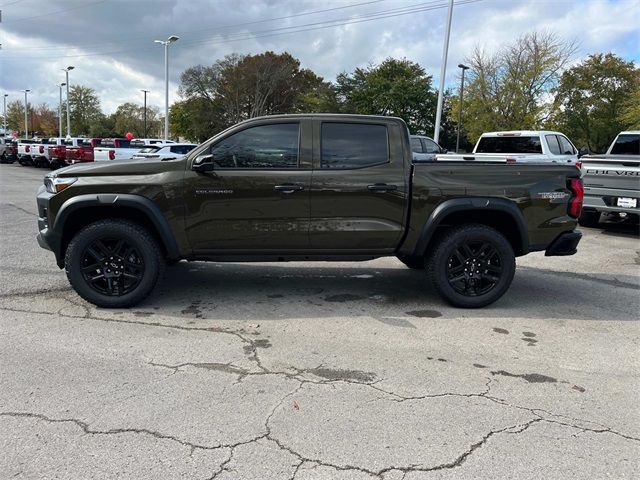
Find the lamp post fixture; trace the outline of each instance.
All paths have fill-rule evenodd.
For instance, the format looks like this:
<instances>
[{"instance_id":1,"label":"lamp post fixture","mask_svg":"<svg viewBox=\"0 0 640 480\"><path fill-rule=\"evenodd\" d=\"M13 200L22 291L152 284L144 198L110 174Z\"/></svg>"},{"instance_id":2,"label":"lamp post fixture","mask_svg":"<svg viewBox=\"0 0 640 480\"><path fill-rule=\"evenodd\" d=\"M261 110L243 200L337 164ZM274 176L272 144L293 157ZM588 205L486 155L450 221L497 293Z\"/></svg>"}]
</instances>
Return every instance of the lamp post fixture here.
<instances>
[{"instance_id":1,"label":"lamp post fixture","mask_svg":"<svg viewBox=\"0 0 640 480\"><path fill-rule=\"evenodd\" d=\"M9 95L8 94L4 94L3 97L3 123L4 135L6 138L7 128L6 107L6 100Z\"/></svg>"},{"instance_id":2,"label":"lamp post fixture","mask_svg":"<svg viewBox=\"0 0 640 480\"><path fill-rule=\"evenodd\" d=\"M66 77L66 83L65 81L66 89L66 104L67 124L67 136L71 136L70 121L70 116L69 93L69 71L73 70L75 66L69 66L61 70L65 71Z\"/></svg>"},{"instance_id":3,"label":"lamp post fixture","mask_svg":"<svg viewBox=\"0 0 640 480\"><path fill-rule=\"evenodd\" d=\"M165 111L164 134L164 139L168 140L169 130L169 126L168 103L169 103L168 96L169 85L168 82L169 67L168 58L168 48L170 43L177 41L179 37L175 35L171 35L165 40L154 40L154 42L164 45L165 51Z\"/></svg>"},{"instance_id":4,"label":"lamp post fixture","mask_svg":"<svg viewBox=\"0 0 640 480\"><path fill-rule=\"evenodd\" d=\"M144 134L144 138L147 138L147 93L150 91L142 89L141 91L144 93L144 105L143 116L144 128L143 126Z\"/></svg>"},{"instance_id":5,"label":"lamp post fixture","mask_svg":"<svg viewBox=\"0 0 640 480\"><path fill-rule=\"evenodd\" d=\"M24 92L25 101L24 104L25 113L24 117L25 127L25 139L29 138L28 137L28 108L27 95L29 91L30 93L30 89L26 89L20 91Z\"/></svg>"},{"instance_id":6,"label":"lamp post fixture","mask_svg":"<svg viewBox=\"0 0 640 480\"><path fill-rule=\"evenodd\" d=\"M462 70L460 90L459 103L458 121L457 128L456 153L459 153L460 134L462 119L462 111L463 101L464 85L465 71L471 67L459 63L458 67Z\"/></svg>"},{"instance_id":7,"label":"lamp post fixture","mask_svg":"<svg viewBox=\"0 0 640 480\"><path fill-rule=\"evenodd\" d=\"M63 138L62 137L62 87L66 86L68 84L64 83L60 83L62 84L59 84L59 107L58 111L59 115L59 137Z\"/></svg>"}]
</instances>

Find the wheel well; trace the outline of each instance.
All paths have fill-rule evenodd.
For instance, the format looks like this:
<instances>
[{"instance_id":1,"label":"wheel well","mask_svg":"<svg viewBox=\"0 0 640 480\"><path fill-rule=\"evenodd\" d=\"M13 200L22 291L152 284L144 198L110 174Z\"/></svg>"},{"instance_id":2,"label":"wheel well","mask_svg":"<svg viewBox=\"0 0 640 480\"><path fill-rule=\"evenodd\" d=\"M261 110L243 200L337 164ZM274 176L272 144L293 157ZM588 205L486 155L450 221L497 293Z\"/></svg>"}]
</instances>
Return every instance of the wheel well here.
<instances>
[{"instance_id":1,"label":"wheel well","mask_svg":"<svg viewBox=\"0 0 640 480\"><path fill-rule=\"evenodd\" d=\"M472 223L485 225L499 231L510 243L516 256L526 254L523 250L523 239L521 233L515 220L509 213L498 210L470 210L466 211L459 211L451 213L444 218L439 224L431 240L443 233L445 230L454 226L463 225Z\"/></svg>"},{"instance_id":2,"label":"wheel well","mask_svg":"<svg viewBox=\"0 0 640 480\"><path fill-rule=\"evenodd\" d=\"M74 211L65 222L62 234L60 258L64 258L68 245L75 234L83 228L90 224L100 220L111 219L115 220L120 219L127 220L137 224L143 227L154 236L158 243L164 256L168 254L166 247L154 223L141 211L132 207L88 206Z\"/></svg>"}]
</instances>

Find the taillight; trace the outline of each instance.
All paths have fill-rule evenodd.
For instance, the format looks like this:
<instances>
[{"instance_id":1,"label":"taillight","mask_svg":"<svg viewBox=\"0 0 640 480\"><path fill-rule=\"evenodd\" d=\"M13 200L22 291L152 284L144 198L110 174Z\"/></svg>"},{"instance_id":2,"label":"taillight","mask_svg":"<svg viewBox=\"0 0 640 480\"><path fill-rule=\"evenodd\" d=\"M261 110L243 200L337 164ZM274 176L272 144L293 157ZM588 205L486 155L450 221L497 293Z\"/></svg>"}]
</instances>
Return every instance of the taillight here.
<instances>
[{"instance_id":1,"label":"taillight","mask_svg":"<svg viewBox=\"0 0 640 480\"><path fill-rule=\"evenodd\" d=\"M582 168L583 163L581 161L577 161L575 164L576 167L580 169Z\"/></svg>"},{"instance_id":2,"label":"taillight","mask_svg":"<svg viewBox=\"0 0 640 480\"><path fill-rule=\"evenodd\" d=\"M115 160L115 151L113 150L109 150L108 155L109 153L109 159L111 160Z\"/></svg>"},{"instance_id":3,"label":"taillight","mask_svg":"<svg viewBox=\"0 0 640 480\"><path fill-rule=\"evenodd\" d=\"M573 178L568 180L568 187L571 191L572 195L569 202L568 209L568 213L570 217L577 218L580 216L582 210L584 197L584 190L583 183L582 179L578 178Z\"/></svg>"},{"instance_id":4,"label":"taillight","mask_svg":"<svg viewBox=\"0 0 640 480\"><path fill-rule=\"evenodd\" d=\"M30 151L30 147L31 146L27 145L25 147L25 152L29 153Z\"/></svg>"},{"instance_id":5,"label":"taillight","mask_svg":"<svg viewBox=\"0 0 640 480\"><path fill-rule=\"evenodd\" d=\"M42 146L39 146L39 153L42 154L44 153L44 146L40 145Z\"/></svg>"}]
</instances>

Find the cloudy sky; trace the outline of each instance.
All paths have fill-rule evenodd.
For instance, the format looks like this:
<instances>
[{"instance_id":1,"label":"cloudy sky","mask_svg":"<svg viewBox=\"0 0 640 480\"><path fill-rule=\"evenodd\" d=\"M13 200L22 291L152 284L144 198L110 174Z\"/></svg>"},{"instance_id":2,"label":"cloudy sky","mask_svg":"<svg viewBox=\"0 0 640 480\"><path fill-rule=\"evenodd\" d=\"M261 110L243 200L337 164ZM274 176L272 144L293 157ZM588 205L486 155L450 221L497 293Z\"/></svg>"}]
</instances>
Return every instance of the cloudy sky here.
<instances>
[{"instance_id":1,"label":"cloudy sky","mask_svg":"<svg viewBox=\"0 0 640 480\"><path fill-rule=\"evenodd\" d=\"M268 50L289 52L301 60L302 65L332 81L338 73L381 61L387 57L405 57L421 64L438 80L446 18L446 0L88 0L0 0L2 19L0 26L0 90L10 95L9 100L24 98L21 89L31 88L30 102L58 105L58 84L64 81L63 67L73 65L69 83L90 86L98 92L105 113L111 113L119 104L129 101L142 102L141 88L150 90L148 102L161 107L164 101L164 48L152 41L176 34L181 39L170 47L170 101L176 99L180 73L187 67L197 64L209 64L229 53L253 54ZM613 52L640 65L640 0L455 0L447 74L448 85L457 79L456 67L477 44L491 51L522 33L537 30L552 30L565 39L578 41L579 47L574 63L595 52Z\"/></svg>"}]
</instances>

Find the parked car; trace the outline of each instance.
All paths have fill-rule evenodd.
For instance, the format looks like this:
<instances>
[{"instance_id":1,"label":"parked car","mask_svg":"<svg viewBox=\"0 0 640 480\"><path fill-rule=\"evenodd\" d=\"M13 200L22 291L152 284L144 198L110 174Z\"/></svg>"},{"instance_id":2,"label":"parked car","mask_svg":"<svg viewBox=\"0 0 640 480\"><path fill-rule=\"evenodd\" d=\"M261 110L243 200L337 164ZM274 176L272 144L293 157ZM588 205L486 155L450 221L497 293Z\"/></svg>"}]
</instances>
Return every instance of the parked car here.
<instances>
[{"instance_id":1,"label":"parked car","mask_svg":"<svg viewBox=\"0 0 640 480\"><path fill-rule=\"evenodd\" d=\"M13 153L12 146L12 137L0 137L0 163L13 163L15 160Z\"/></svg>"},{"instance_id":2,"label":"parked car","mask_svg":"<svg viewBox=\"0 0 640 480\"><path fill-rule=\"evenodd\" d=\"M586 155L581 158L584 175L585 201L584 209L580 218L580 224L587 227L593 227L598 225L602 213L616 214L623 217L632 216L637 218L640 214L640 131L625 131L618 134L604 155Z\"/></svg>"},{"instance_id":3,"label":"parked car","mask_svg":"<svg viewBox=\"0 0 640 480\"><path fill-rule=\"evenodd\" d=\"M65 138L57 137L50 137L52 138L41 139L31 148L33 162L36 167L52 167L51 152L53 147L63 144Z\"/></svg>"},{"instance_id":4,"label":"parked car","mask_svg":"<svg viewBox=\"0 0 640 480\"><path fill-rule=\"evenodd\" d=\"M165 261L190 260L237 261L337 260L346 261L367 260L384 256L396 256L411 268L426 268L431 283L446 300L459 307L479 307L490 304L505 294L515 273L515 257L534 251L546 251L546 255L573 255L582 234L575 229L582 205L582 182L579 169L571 165L507 165L488 162L413 162L407 125L398 117L307 114L254 118L227 129L174 162L131 161L70 166L47 176L37 195L39 245L53 251L59 268L65 268L72 287L86 300L102 307L131 307L148 295L161 277Z\"/></svg>"},{"instance_id":5,"label":"parked car","mask_svg":"<svg viewBox=\"0 0 640 480\"><path fill-rule=\"evenodd\" d=\"M146 147L133 155L132 159L145 159L168 160L173 160L185 155L195 148L198 144L178 143L165 145L155 145Z\"/></svg>"},{"instance_id":6,"label":"parked car","mask_svg":"<svg viewBox=\"0 0 640 480\"><path fill-rule=\"evenodd\" d=\"M114 138L110 139L103 139L100 147L94 148L94 161L123 160L133 159L133 155L139 152L144 148L151 145L162 145L176 143L170 140L154 139L134 139L130 140L123 138Z\"/></svg>"},{"instance_id":7,"label":"parked car","mask_svg":"<svg viewBox=\"0 0 640 480\"><path fill-rule=\"evenodd\" d=\"M578 160L578 151L564 134L552 131L503 131L483 133L479 138L471 154L446 154L446 158L442 155L437 155L437 160L460 161L469 161L478 160L505 163L554 163L575 164Z\"/></svg>"},{"instance_id":8,"label":"parked car","mask_svg":"<svg viewBox=\"0 0 640 480\"><path fill-rule=\"evenodd\" d=\"M66 164L67 148L75 147L85 140L83 137L71 137L69 138L65 138L53 145L49 149L49 157L50 167L53 169L57 168Z\"/></svg>"},{"instance_id":9,"label":"parked car","mask_svg":"<svg viewBox=\"0 0 640 480\"><path fill-rule=\"evenodd\" d=\"M67 147L66 151L65 162L69 165L77 163L94 161L94 148L101 146L102 138L86 138L79 142L77 146Z\"/></svg>"},{"instance_id":10,"label":"parked car","mask_svg":"<svg viewBox=\"0 0 640 480\"><path fill-rule=\"evenodd\" d=\"M20 164L24 166L33 165L33 160L32 156L33 154L32 149L37 140L33 139L19 139L17 147L17 157Z\"/></svg>"},{"instance_id":11,"label":"parked car","mask_svg":"<svg viewBox=\"0 0 640 480\"><path fill-rule=\"evenodd\" d=\"M443 148L432 139L426 136L412 135L410 138L414 161L435 161L436 157L436 154L442 154L447 153L447 150Z\"/></svg>"}]
</instances>

